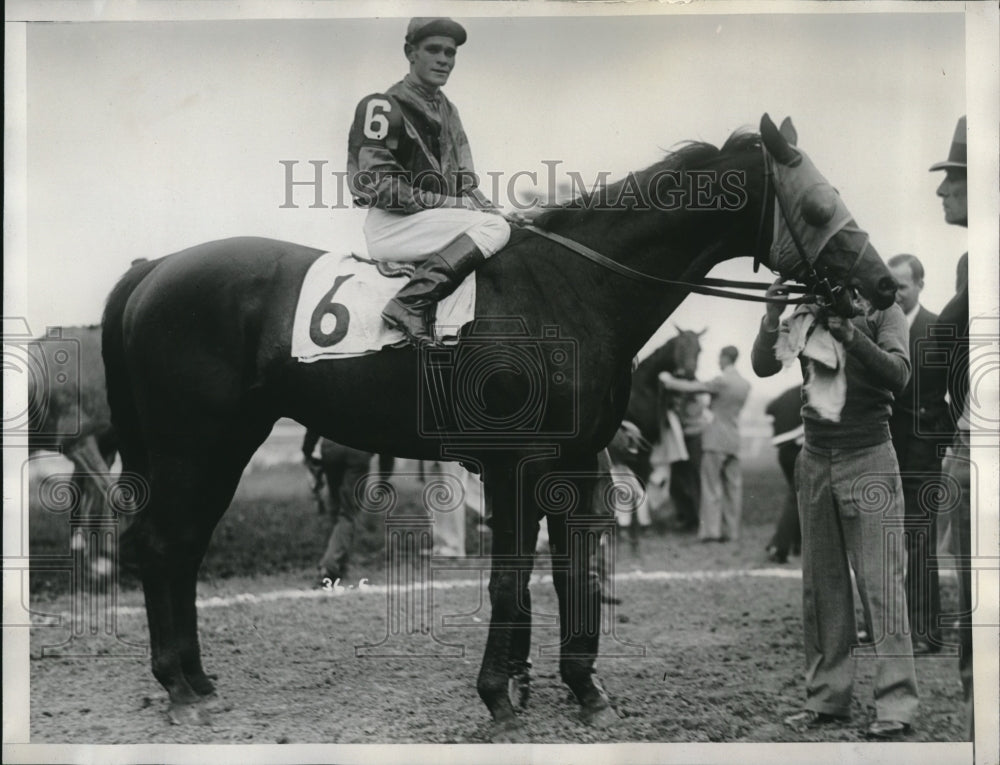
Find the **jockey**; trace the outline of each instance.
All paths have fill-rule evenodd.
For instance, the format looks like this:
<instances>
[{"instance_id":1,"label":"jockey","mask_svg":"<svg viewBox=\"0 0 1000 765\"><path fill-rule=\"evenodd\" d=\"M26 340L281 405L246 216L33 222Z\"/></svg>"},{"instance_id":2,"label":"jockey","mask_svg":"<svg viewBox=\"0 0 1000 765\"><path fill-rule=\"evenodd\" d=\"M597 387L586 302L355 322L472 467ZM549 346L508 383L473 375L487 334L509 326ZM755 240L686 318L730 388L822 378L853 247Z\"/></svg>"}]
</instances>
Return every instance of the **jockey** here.
<instances>
[{"instance_id":1,"label":"jockey","mask_svg":"<svg viewBox=\"0 0 1000 765\"><path fill-rule=\"evenodd\" d=\"M355 204L370 208L363 227L370 257L375 260L420 262L414 274L383 310L382 318L416 345L433 344L433 310L437 302L453 292L470 272L508 243L510 225L477 188L471 152L456 108L441 91L455 64L456 48L466 42L466 30L449 18L414 18L409 22L404 49L411 71L383 94L368 95L358 104L349 137L348 178Z\"/></svg>"}]
</instances>

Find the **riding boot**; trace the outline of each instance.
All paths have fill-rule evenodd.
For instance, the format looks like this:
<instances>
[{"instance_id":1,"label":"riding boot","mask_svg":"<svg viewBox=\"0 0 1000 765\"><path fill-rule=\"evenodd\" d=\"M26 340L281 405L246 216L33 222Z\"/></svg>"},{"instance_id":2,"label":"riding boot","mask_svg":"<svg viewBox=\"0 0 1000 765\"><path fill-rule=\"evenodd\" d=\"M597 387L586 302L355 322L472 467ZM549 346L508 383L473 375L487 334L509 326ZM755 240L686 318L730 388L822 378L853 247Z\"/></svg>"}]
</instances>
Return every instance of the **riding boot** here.
<instances>
[{"instance_id":1,"label":"riding boot","mask_svg":"<svg viewBox=\"0 0 1000 765\"><path fill-rule=\"evenodd\" d=\"M413 345L418 346L435 344L432 327L434 306L441 300L454 292L464 279L469 274L485 261L485 256L469 236L462 234L438 252L431 255L417 267L412 277L388 303L382 313L382 317L390 327L400 330Z\"/></svg>"}]
</instances>

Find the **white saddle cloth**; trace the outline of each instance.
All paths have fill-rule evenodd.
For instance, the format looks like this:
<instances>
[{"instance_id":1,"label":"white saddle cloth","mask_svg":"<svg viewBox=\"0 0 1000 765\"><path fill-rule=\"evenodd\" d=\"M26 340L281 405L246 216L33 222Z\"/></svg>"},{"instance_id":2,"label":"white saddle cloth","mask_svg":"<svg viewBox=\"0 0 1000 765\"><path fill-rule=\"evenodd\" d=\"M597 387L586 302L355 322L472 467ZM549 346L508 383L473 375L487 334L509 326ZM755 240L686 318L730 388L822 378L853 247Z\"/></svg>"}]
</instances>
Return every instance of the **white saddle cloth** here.
<instances>
[{"instance_id":1,"label":"white saddle cloth","mask_svg":"<svg viewBox=\"0 0 1000 765\"><path fill-rule=\"evenodd\" d=\"M356 357L376 352L386 347L406 343L402 333L387 326L380 316L384 306L406 282L406 276L392 278L383 276L374 264L361 261L349 254L326 253L317 259L309 269L303 282L296 307L292 332L291 355L302 362ZM456 291L438 304L434 332L438 339L446 342L456 340L461 326L473 320L475 314L476 282L473 272Z\"/></svg>"}]
</instances>

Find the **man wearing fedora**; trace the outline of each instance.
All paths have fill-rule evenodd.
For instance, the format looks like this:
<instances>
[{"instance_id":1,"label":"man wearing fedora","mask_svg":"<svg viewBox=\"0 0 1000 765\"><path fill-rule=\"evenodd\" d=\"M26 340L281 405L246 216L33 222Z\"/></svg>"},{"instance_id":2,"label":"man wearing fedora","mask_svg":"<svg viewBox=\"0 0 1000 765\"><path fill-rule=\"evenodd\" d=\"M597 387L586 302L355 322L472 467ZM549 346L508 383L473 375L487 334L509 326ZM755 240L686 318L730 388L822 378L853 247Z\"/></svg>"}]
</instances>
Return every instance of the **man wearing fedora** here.
<instances>
[{"instance_id":1,"label":"man wearing fedora","mask_svg":"<svg viewBox=\"0 0 1000 765\"><path fill-rule=\"evenodd\" d=\"M960 257L957 266L956 293L939 314L938 324L942 331L937 334L936 355L949 359L947 386L953 435L942 464L942 471L949 485L959 487L959 495L952 513L952 545L959 569L959 673L962 680L967 729L970 740L974 734L971 612L972 606L971 579L971 501L969 381L969 329L968 252ZM945 219L947 224L968 227L967 190L967 138L966 117L962 115L957 124L947 160L931 165L930 172L944 171L945 176L936 191L942 202Z\"/></svg>"},{"instance_id":2,"label":"man wearing fedora","mask_svg":"<svg viewBox=\"0 0 1000 765\"><path fill-rule=\"evenodd\" d=\"M456 108L441 91L455 66L457 48L467 41L466 29L449 18L412 18L408 27L403 50L410 66L407 76L383 92L367 96L358 104L348 140L348 179L355 204L370 208L363 227L370 257L377 261L407 261L420 263L410 279L386 306L382 318L416 345L433 344L433 311L437 302L453 292L467 275L506 244L510 235L509 225L478 189L470 147Z\"/></svg>"}]
</instances>

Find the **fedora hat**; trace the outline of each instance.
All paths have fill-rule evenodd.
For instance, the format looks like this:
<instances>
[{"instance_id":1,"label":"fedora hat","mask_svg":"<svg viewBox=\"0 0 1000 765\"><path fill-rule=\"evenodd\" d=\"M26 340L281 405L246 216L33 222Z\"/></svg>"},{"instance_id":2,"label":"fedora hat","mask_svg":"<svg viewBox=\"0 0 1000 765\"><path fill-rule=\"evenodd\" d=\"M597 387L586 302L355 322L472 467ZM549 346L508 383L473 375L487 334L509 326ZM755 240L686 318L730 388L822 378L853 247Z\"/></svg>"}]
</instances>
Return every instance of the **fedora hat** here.
<instances>
[{"instance_id":1,"label":"fedora hat","mask_svg":"<svg viewBox=\"0 0 1000 765\"><path fill-rule=\"evenodd\" d=\"M967 136L966 117L964 114L958 121L954 134L948 156L946 161L936 163L930 167L930 171L945 170L952 168L960 168L965 169L967 166Z\"/></svg>"},{"instance_id":2,"label":"fedora hat","mask_svg":"<svg viewBox=\"0 0 1000 765\"><path fill-rule=\"evenodd\" d=\"M432 36L443 36L452 38L457 46L464 44L467 38L466 31L461 25L449 18L443 17L417 17L411 19L408 26L405 41L410 44L416 45L422 39Z\"/></svg>"}]
</instances>

